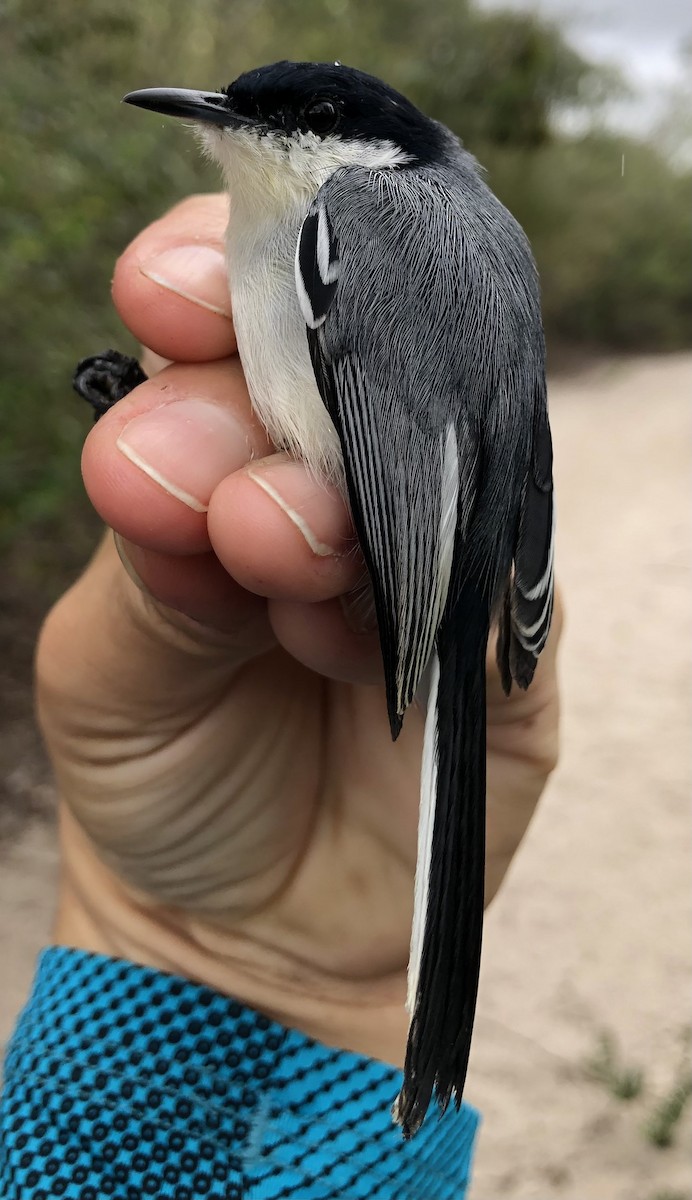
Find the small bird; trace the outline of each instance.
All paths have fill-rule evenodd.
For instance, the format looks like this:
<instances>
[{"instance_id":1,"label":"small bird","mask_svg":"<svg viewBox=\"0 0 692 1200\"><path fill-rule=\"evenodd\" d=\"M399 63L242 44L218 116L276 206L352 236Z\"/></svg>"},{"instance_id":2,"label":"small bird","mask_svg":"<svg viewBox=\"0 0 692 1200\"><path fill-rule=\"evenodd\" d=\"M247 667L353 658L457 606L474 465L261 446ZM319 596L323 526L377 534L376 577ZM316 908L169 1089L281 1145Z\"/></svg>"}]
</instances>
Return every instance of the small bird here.
<instances>
[{"instance_id":1,"label":"small bird","mask_svg":"<svg viewBox=\"0 0 692 1200\"><path fill-rule=\"evenodd\" d=\"M468 1066L480 965L484 894L485 822L485 663L490 627L498 623L497 657L504 690L528 686L548 634L553 606L553 539L552 450L547 408L539 285L530 247L520 226L489 189L474 158L453 133L375 77L340 64L281 62L244 73L220 93L151 88L127 94L127 103L193 121L207 152L219 163L232 201L226 253L235 329L251 401L275 445L302 459L316 478L336 483L347 500L373 585L392 737L397 739L406 710L426 683L428 697L421 772L421 800L407 1003L410 1025L403 1084L392 1111L408 1139L420 1128L434 1092L443 1111L452 1098L460 1105Z\"/></svg>"}]
</instances>

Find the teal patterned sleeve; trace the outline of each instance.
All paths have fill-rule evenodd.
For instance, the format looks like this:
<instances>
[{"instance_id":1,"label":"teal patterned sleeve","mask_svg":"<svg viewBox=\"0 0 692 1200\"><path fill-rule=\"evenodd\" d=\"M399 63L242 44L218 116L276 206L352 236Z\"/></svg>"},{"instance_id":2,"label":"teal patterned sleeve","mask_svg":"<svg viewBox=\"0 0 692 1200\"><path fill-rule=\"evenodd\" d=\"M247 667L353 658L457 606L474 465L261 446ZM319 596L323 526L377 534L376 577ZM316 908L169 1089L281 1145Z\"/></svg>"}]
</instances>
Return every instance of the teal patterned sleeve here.
<instances>
[{"instance_id":1,"label":"teal patterned sleeve","mask_svg":"<svg viewBox=\"0 0 692 1200\"><path fill-rule=\"evenodd\" d=\"M146 1196L169 1200L333 1200L464 1200L479 1115L467 1104L440 1117L432 1108L418 1136L405 1144L389 1113L401 1083L400 1071L368 1058L326 1046L208 988L131 963L54 946L40 956L33 990L6 1051L0 1110L0 1196L5 1200L41 1200L61 1196L69 1200L145 1200Z\"/></svg>"}]
</instances>

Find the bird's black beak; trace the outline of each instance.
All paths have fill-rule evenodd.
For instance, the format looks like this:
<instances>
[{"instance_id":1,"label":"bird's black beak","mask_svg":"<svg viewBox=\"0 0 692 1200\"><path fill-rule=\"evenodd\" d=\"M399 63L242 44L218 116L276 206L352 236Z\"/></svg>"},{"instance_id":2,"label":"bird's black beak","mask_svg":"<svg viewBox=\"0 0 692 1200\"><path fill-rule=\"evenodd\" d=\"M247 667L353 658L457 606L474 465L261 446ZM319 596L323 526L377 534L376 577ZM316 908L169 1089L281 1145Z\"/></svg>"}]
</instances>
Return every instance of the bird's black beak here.
<instances>
[{"instance_id":1,"label":"bird's black beak","mask_svg":"<svg viewBox=\"0 0 692 1200\"><path fill-rule=\"evenodd\" d=\"M234 113L228 96L224 93L208 93L185 89L152 88L139 90L129 93L123 98L124 102L163 114L189 119L226 128L236 128L256 125L252 119Z\"/></svg>"}]
</instances>

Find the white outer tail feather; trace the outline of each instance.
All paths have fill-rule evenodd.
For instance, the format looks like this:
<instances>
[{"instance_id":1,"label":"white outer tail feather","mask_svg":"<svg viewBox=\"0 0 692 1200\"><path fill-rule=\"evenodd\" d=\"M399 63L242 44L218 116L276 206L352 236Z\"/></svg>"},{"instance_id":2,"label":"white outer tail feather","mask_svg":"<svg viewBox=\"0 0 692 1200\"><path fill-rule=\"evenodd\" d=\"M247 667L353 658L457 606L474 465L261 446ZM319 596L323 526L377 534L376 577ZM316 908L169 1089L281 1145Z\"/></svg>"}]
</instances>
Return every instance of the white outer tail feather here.
<instances>
[{"instance_id":1,"label":"white outer tail feather","mask_svg":"<svg viewBox=\"0 0 692 1200\"><path fill-rule=\"evenodd\" d=\"M418 833L418 844L414 896L414 909L408 971L408 982L406 1006L409 1015L413 1017L418 986L427 911L430 867L436 804L437 776L437 761L439 660L436 652L431 661L430 680L421 771L421 788Z\"/></svg>"},{"instance_id":2,"label":"white outer tail feather","mask_svg":"<svg viewBox=\"0 0 692 1200\"><path fill-rule=\"evenodd\" d=\"M414 909L408 971L408 981L406 1007L410 1017L414 1013L422 955L427 912L432 845L436 806L438 733L437 704L440 669L438 656L435 651L430 660L430 678L422 760L417 856L414 895ZM442 446L441 501L437 571L438 584L435 609L431 614L433 630L437 630L446 603L452 567L458 516L459 486L459 465L457 439L454 424L449 422Z\"/></svg>"}]
</instances>

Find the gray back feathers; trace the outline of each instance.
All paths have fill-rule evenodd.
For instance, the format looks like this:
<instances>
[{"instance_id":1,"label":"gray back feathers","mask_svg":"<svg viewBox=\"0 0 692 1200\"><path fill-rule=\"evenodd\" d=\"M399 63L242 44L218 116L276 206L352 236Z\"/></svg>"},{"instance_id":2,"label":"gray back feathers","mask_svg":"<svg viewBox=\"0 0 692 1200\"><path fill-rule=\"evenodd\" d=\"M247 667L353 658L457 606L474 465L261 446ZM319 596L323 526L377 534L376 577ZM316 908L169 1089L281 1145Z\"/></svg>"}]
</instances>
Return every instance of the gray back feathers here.
<instances>
[{"instance_id":1,"label":"gray back feathers","mask_svg":"<svg viewBox=\"0 0 692 1200\"><path fill-rule=\"evenodd\" d=\"M369 551L388 678L393 728L411 700L431 653L442 614L469 573L480 580L490 608L497 608L514 556L517 512L530 463L537 406L546 403L541 385L544 367L538 282L530 250L522 230L480 179L473 159L450 139L450 158L443 166L377 172L357 167L337 171L321 189L302 230L296 262L298 291L311 298L316 311L304 309L317 381L344 447L349 491L362 542Z\"/></svg>"}]
</instances>

